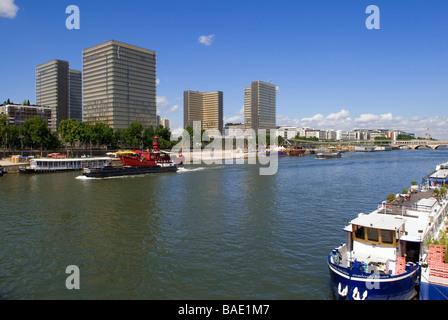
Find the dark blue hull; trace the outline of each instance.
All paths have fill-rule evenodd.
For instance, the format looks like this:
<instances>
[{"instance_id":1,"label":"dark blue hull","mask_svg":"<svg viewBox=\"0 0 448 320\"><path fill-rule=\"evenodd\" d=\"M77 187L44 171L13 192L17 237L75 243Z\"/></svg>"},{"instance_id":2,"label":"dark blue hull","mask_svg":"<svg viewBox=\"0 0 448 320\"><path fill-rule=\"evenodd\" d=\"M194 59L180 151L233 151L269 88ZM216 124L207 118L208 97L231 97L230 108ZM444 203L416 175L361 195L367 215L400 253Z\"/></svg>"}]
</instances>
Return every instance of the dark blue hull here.
<instances>
[{"instance_id":1,"label":"dark blue hull","mask_svg":"<svg viewBox=\"0 0 448 320\"><path fill-rule=\"evenodd\" d=\"M84 170L83 175L90 178L104 178L122 176L128 176L148 174L154 173L175 172L177 171L177 166L162 167L156 166L150 167L109 167L86 169Z\"/></svg>"},{"instance_id":2,"label":"dark blue hull","mask_svg":"<svg viewBox=\"0 0 448 320\"><path fill-rule=\"evenodd\" d=\"M417 295L416 286L418 285L419 267L417 265L413 268L408 268L405 273L396 276L392 276L384 274L371 274L333 264L329 255L328 262L331 280L331 287L336 299L345 300L409 300L413 298Z\"/></svg>"},{"instance_id":3,"label":"dark blue hull","mask_svg":"<svg viewBox=\"0 0 448 320\"><path fill-rule=\"evenodd\" d=\"M421 281L420 285L419 300L448 300L448 285L444 285L426 282Z\"/></svg>"}]
</instances>

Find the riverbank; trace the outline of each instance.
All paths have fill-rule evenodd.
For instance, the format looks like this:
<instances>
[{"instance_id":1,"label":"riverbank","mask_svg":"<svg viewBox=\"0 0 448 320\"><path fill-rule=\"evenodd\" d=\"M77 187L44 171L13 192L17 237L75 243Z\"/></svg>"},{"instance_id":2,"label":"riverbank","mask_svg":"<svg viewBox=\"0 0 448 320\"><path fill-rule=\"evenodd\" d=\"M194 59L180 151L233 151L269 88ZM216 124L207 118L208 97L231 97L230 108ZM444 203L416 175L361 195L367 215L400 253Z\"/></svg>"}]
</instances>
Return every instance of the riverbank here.
<instances>
[{"instance_id":1,"label":"riverbank","mask_svg":"<svg viewBox=\"0 0 448 320\"><path fill-rule=\"evenodd\" d=\"M10 162L10 159L1 159L0 162L0 167L4 167L4 171L9 174L14 173L19 173L19 169L22 167L26 167L27 164L25 163L19 163L19 164Z\"/></svg>"}]
</instances>

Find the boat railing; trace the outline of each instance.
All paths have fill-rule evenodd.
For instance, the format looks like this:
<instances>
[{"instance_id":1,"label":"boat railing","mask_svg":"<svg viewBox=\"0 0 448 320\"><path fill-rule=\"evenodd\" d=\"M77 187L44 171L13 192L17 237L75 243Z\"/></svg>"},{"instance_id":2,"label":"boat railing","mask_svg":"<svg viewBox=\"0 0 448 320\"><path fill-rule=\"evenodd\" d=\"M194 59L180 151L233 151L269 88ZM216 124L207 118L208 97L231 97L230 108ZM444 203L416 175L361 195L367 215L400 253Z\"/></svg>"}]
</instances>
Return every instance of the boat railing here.
<instances>
[{"instance_id":1,"label":"boat railing","mask_svg":"<svg viewBox=\"0 0 448 320\"><path fill-rule=\"evenodd\" d=\"M428 213L432 212L433 206L423 205L419 205L415 203L411 205L407 205L399 203L390 203L383 201L384 202L378 204L378 212L382 212L386 214L398 215L407 216L415 216L410 213L410 211L415 212L419 212Z\"/></svg>"},{"instance_id":2,"label":"boat railing","mask_svg":"<svg viewBox=\"0 0 448 320\"><path fill-rule=\"evenodd\" d=\"M52 161L48 159L44 159L34 160L30 163L30 168L35 170L50 171L64 169L81 169L85 167L99 167L103 166L110 165L110 161L103 159L90 159L84 158L86 159L64 159L64 161Z\"/></svg>"}]
</instances>

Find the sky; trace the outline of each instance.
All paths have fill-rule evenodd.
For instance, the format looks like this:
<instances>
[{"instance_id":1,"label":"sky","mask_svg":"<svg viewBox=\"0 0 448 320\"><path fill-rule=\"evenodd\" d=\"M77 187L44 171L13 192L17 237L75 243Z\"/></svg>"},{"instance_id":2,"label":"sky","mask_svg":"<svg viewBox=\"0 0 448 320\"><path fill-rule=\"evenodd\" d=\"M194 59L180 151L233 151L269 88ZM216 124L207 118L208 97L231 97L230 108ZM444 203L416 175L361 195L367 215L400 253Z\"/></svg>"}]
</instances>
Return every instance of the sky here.
<instances>
[{"instance_id":1,"label":"sky","mask_svg":"<svg viewBox=\"0 0 448 320\"><path fill-rule=\"evenodd\" d=\"M214 0L108 0L68 0L0 0L0 103L8 99L20 103L26 99L35 104L35 66L56 59L69 60L71 69L82 70L82 49L113 39L155 51L157 55L157 99L158 113L163 117L170 119L172 132L183 126L183 94L184 90L207 91L224 91L224 122L243 122L244 89L253 81L269 81L277 86L277 125L303 126L318 129L352 130L357 128L380 129L397 129L425 136L428 129L433 138L448 139L448 6L447 0ZM80 29L67 29L66 22L70 15L65 10L70 5L77 5L80 13ZM366 24L373 12L365 12L368 5L376 5L379 12L379 29L367 29Z\"/></svg>"}]
</instances>

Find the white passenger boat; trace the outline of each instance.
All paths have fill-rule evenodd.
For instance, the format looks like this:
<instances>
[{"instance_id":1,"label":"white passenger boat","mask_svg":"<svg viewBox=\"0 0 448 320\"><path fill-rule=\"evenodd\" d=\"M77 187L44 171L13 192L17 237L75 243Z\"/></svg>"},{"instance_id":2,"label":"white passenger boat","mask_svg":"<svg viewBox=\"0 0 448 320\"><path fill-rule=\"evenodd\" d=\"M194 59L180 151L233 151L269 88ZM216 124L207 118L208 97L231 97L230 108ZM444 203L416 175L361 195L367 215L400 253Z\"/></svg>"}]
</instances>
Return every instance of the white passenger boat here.
<instances>
[{"instance_id":1,"label":"white passenger boat","mask_svg":"<svg viewBox=\"0 0 448 320\"><path fill-rule=\"evenodd\" d=\"M374 151L390 151L392 150L392 146L388 145L389 146L376 146L374 149Z\"/></svg>"},{"instance_id":2,"label":"white passenger boat","mask_svg":"<svg viewBox=\"0 0 448 320\"><path fill-rule=\"evenodd\" d=\"M64 171L78 170L82 170L84 168L100 168L112 165L112 161L110 157L95 157L91 158L68 158L64 159L50 158L44 158L34 159L30 160L29 165L25 168L20 168L20 173L44 173Z\"/></svg>"},{"instance_id":3,"label":"white passenger boat","mask_svg":"<svg viewBox=\"0 0 448 320\"><path fill-rule=\"evenodd\" d=\"M375 150L375 146L356 146L354 149L355 152L373 152Z\"/></svg>"},{"instance_id":4,"label":"white passenger boat","mask_svg":"<svg viewBox=\"0 0 448 320\"><path fill-rule=\"evenodd\" d=\"M376 210L369 214L361 213L344 228L346 235L347 242L332 250L327 260L331 278L332 291L337 299L357 300L372 299L411 299L417 297L417 291L419 287L421 266L426 264L428 253L427 243L439 232L447 213L447 201L444 196L434 196L434 186L429 185L428 181L424 180L423 184L417 188L413 187L409 196L391 202L383 201Z\"/></svg>"}]
</instances>

